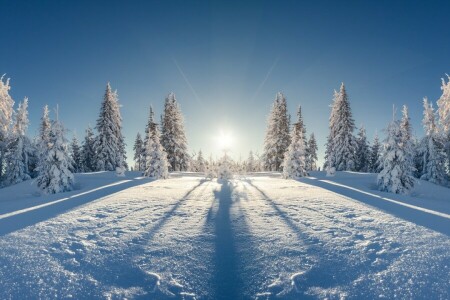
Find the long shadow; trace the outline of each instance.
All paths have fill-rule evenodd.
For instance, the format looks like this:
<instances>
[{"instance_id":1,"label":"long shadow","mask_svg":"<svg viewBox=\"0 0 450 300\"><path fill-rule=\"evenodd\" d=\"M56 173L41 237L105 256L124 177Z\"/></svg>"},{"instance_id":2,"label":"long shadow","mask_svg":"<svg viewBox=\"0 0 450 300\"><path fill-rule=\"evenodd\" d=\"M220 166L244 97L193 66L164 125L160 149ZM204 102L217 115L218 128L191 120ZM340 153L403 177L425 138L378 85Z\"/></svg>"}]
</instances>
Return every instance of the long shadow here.
<instances>
[{"instance_id":1,"label":"long shadow","mask_svg":"<svg viewBox=\"0 0 450 300\"><path fill-rule=\"evenodd\" d=\"M328 190L369 205L382 210L385 212L405 220L444 234L450 237L450 219L424 211L398 204L389 201L383 200L381 196L376 195L372 196L359 191L335 185L322 181L310 179L302 179L301 182L302 182Z\"/></svg>"},{"instance_id":2,"label":"long shadow","mask_svg":"<svg viewBox=\"0 0 450 300\"><path fill-rule=\"evenodd\" d=\"M0 236L5 235L49 219L69 211L77 207L114 193L136 186L150 182L136 179L135 179L130 181L94 191L88 193L82 192L78 195L65 196L63 192L61 195L61 199L68 198L63 201L52 203L48 203L49 205L22 212L11 216L0 219Z\"/></svg>"}]
</instances>

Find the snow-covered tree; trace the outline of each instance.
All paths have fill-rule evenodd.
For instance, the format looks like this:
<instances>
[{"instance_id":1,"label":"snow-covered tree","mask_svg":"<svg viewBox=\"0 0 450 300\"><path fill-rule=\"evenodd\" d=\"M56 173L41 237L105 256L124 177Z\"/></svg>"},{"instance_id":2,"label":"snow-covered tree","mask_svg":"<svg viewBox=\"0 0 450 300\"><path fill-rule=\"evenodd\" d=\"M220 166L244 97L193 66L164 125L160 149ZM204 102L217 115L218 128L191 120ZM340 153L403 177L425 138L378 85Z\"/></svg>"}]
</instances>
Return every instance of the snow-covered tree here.
<instances>
[{"instance_id":1,"label":"snow-covered tree","mask_svg":"<svg viewBox=\"0 0 450 300\"><path fill-rule=\"evenodd\" d=\"M120 106L118 102L117 91L113 92L109 83L108 82L106 89L99 116L96 127L98 134L95 145L96 159L97 164L96 169L100 171L114 171L118 168L122 168L126 167L126 159L124 138L122 134L122 119L120 113Z\"/></svg>"},{"instance_id":2,"label":"snow-covered tree","mask_svg":"<svg viewBox=\"0 0 450 300\"><path fill-rule=\"evenodd\" d=\"M15 118L12 134L10 134L8 146L8 151L6 155L6 162L7 167L5 183L9 185L15 184L31 178L29 167L29 156L33 154L33 150L30 139L26 136L26 132L29 123L28 118L28 100L26 97L23 102L19 104Z\"/></svg>"},{"instance_id":3,"label":"snow-covered tree","mask_svg":"<svg viewBox=\"0 0 450 300\"><path fill-rule=\"evenodd\" d=\"M188 170L190 162L190 157L187 150L187 142L184 125L184 119L174 93L170 93L165 99L164 114L162 118L162 128L161 143L167 153L167 157L169 164L169 171L184 171Z\"/></svg>"},{"instance_id":4,"label":"snow-covered tree","mask_svg":"<svg viewBox=\"0 0 450 300\"><path fill-rule=\"evenodd\" d=\"M408 164L411 166L412 174L414 174L414 153L413 140L412 129L410 120L407 106L403 104L402 113L402 118L400 122L400 131L401 129L403 147L405 151L406 155L406 159L410 162Z\"/></svg>"},{"instance_id":5,"label":"snow-covered tree","mask_svg":"<svg viewBox=\"0 0 450 300\"><path fill-rule=\"evenodd\" d=\"M446 83L445 79L442 79L442 87L441 85L442 94L439 100L437 101L439 118L439 122L443 139L446 154L447 166L447 171L450 175L450 77L448 74L447 77L448 81Z\"/></svg>"},{"instance_id":6,"label":"snow-covered tree","mask_svg":"<svg viewBox=\"0 0 450 300\"><path fill-rule=\"evenodd\" d=\"M71 141L70 148L70 153L72 161L72 172L75 173L83 172L83 168L81 152L79 142L76 136L73 136L72 143Z\"/></svg>"},{"instance_id":7,"label":"snow-covered tree","mask_svg":"<svg viewBox=\"0 0 450 300\"><path fill-rule=\"evenodd\" d=\"M378 176L377 181L379 190L400 194L405 194L410 192L414 186L415 180L412 175L412 167L404 147L403 141L403 137L399 122L394 120L389 125L386 131L387 132L387 136L384 142L384 147L381 160L382 164L382 169Z\"/></svg>"},{"instance_id":8,"label":"snow-covered tree","mask_svg":"<svg viewBox=\"0 0 450 300\"><path fill-rule=\"evenodd\" d=\"M356 145L353 134L355 127L347 94L344 84L342 82L339 93L335 91L329 123L330 132L327 140L326 155L326 164L331 163L330 167L334 167L338 171L342 171L346 170L351 171L355 170L356 164L356 159L355 155Z\"/></svg>"},{"instance_id":9,"label":"snow-covered tree","mask_svg":"<svg viewBox=\"0 0 450 300\"><path fill-rule=\"evenodd\" d=\"M164 179L168 177L168 166L167 155L165 151L160 142L160 134L159 130L158 125L154 120L154 113L151 107L150 112L146 141L146 160L144 176L151 177L158 179Z\"/></svg>"},{"instance_id":10,"label":"snow-covered tree","mask_svg":"<svg viewBox=\"0 0 450 300\"><path fill-rule=\"evenodd\" d=\"M227 180L232 179L233 175L232 168L233 163L231 159L224 150L224 154L220 160L219 159L217 170L217 178L221 180Z\"/></svg>"},{"instance_id":11,"label":"snow-covered tree","mask_svg":"<svg viewBox=\"0 0 450 300\"><path fill-rule=\"evenodd\" d=\"M145 154L144 143L139 132L138 131L133 148L134 152L134 157L135 165L134 170L137 171L144 171L145 169Z\"/></svg>"},{"instance_id":12,"label":"snow-covered tree","mask_svg":"<svg viewBox=\"0 0 450 300\"><path fill-rule=\"evenodd\" d=\"M263 161L264 169L268 171L282 171L283 167L284 156L290 143L289 125L290 119L287 110L287 104L286 99L282 93L278 92L277 94L267 121L267 129L264 144Z\"/></svg>"},{"instance_id":13,"label":"snow-covered tree","mask_svg":"<svg viewBox=\"0 0 450 300\"><path fill-rule=\"evenodd\" d=\"M367 141L366 132L364 126L361 126L358 132L358 134L356 140L356 166L355 170L359 172L367 172L369 171L370 161L370 149L369 145Z\"/></svg>"},{"instance_id":14,"label":"snow-covered tree","mask_svg":"<svg viewBox=\"0 0 450 300\"><path fill-rule=\"evenodd\" d=\"M65 137L65 130L58 118L56 121L52 122L49 137L49 141L46 149L43 149L41 160L38 167L39 174L36 180L38 187L46 194L51 194L73 190L74 177L71 171L72 165L71 157L69 155L69 145L67 140Z\"/></svg>"},{"instance_id":15,"label":"snow-covered tree","mask_svg":"<svg viewBox=\"0 0 450 300\"><path fill-rule=\"evenodd\" d=\"M369 165L369 172L375 173L379 173L380 172L382 167L380 162L381 150L381 144L379 140L378 134L375 134L375 136L370 150Z\"/></svg>"},{"instance_id":16,"label":"snow-covered tree","mask_svg":"<svg viewBox=\"0 0 450 300\"><path fill-rule=\"evenodd\" d=\"M250 151L249 154L249 156L246 162L246 172L255 172L259 171L259 168L258 163L254 156L253 151Z\"/></svg>"},{"instance_id":17,"label":"snow-covered tree","mask_svg":"<svg viewBox=\"0 0 450 300\"><path fill-rule=\"evenodd\" d=\"M313 171L317 170L317 165L318 155L317 157L318 146L315 137L314 133L311 133L309 140L307 144L307 155L308 157L306 161L307 161L307 171Z\"/></svg>"},{"instance_id":18,"label":"snow-covered tree","mask_svg":"<svg viewBox=\"0 0 450 300\"><path fill-rule=\"evenodd\" d=\"M432 103L427 102L429 101L425 97L423 102L424 108L424 113L423 124L425 132L425 136L422 141L423 168L423 172L420 178L438 184L445 184L447 183L445 167L445 158L444 145L442 137L439 133L437 125L436 118Z\"/></svg>"},{"instance_id":19,"label":"snow-covered tree","mask_svg":"<svg viewBox=\"0 0 450 300\"><path fill-rule=\"evenodd\" d=\"M4 74L0 79L0 181L3 177L5 175L6 167L5 157L7 152L8 143L8 139L10 135L12 129L11 127L13 123L13 117L14 109L13 111L14 101L9 94L10 86L10 79L4 79Z\"/></svg>"},{"instance_id":20,"label":"snow-covered tree","mask_svg":"<svg viewBox=\"0 0 450 300\"><path fill-rule=\"evenodd\" d=\"M207 168L207 163L203 156L203 154L201 150L200 150L195 161L195 170L193 171L198 172L205 173Z\"/></svg>"},{"instance_id":21,"label":"snow-covered tree","mask_svg":"<svg viewBox=\"0 0 450 300\"><path fill-rule=\"evenodd\" d=\"M96 155L95 150L95 137L92 128L89 126L86 130L85 136L82 145L81 152L81 156L82 166L83 172L92 172L96 170L97 165L95 159Z\"/></svg>"},{"instance_id":22,"label":"snow-covered tree","mask_svg":"<svg viewBox=\"0 0 450 300\"><path fill-rule=\"evenodd\" d=\"M298 117L297 122L293 124L293 128L291 134L291 142L285 154L283 165L283 174L284 178L296 178L306 176L308 175L306 168L306 151L304 139L303 123L301 121L301 112L300 106L297 115Z\"/></svg>"}]
</instances>

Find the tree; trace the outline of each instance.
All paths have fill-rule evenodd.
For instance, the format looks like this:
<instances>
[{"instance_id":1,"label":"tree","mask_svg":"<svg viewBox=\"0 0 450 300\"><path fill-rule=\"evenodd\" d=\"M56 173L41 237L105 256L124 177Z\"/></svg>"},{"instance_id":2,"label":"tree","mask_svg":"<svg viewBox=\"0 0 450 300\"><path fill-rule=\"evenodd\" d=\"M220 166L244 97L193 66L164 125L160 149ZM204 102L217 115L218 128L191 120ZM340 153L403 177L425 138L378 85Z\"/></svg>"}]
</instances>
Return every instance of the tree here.
<instances>
[{"instance_id":1,"label":"tree","mask_svg":"<svg viewBox=\"0 0 450 300\"><path fill-rule=\"evenodd\" d=\"M78 139L74 136L70 145L70 150L72 162L73 172L76 173L83 172L83 169L82 156L79 144Z\"/></svg>"},{"instance_id":2,"label":"tree","mask_svg":"<svg viewBox=\"0 0 450 300\"><path fill-rule=\"evenodd\" d=\"M355 170L359 172L367 172L369 171L370 159L370 148L368 143L367 140L365 128L361 126L358 133L356 140L356 163Z\"/></svg>"},{"instance_id":3,"label":"tree","mask_svg":"<svg viewBox=\"0 0 450 300\"><path fill-rule=\"evenodd\" d=\"M317 170L317 162L318 158L317 154L318 148L314 133L311 133L309 140L307 144L307 153L308 157L307 162L307 171L313 171Z\"/></svg>"},{"instance_id":4,"label":"tree","mask_svg":"<svg viewBox=\"0 0 450 300\"><path fill-rule=\"evenodd\" d=\"M164 114L162 118L162 128L161 143L167 153L167 157L169 164L169 171L184 171L188 170L190 162L190 157L187 151L187 142L184 125L184 119L174 93L170 93L165 100Z\"/></svg>"},{"instance_id":5,"label":"tree","mask_svg":"<svg viewBox=\"0 0 450 300\"><path fill-rule=\"evenodd\" d=\"M289 126L290 121L287 109L286 99L282 93L278 91L267 122L267 127L264 145L263 159L264 169L270 171L282 171L283 167L284 155L290 143Z\"/></svg>"},{"instance_id":6,"label":"tree","mask_svg":"<svg viewBox=\"0 0 450 300\"><path fill-rule=\"evenodd\" d=\"M400 129L402 137L403 148L405 149L405 153L409 166L410 164L412 174L414 174L415 169L414 166L414 155L413 138L411 124L409 116L408 109L406 105L403 105L402 112L402 118L400 124Z\"/></svg>"},{"instance_id":7,"label":"tree","mask_svg":"<svg viewBox=\"0 0 450 300\"><path fill-rule=\"evenodd\" d=\"M151 177L158 179L164 179L168 177L168 166L167 155L162 146L160 142L160 135L159 131L158 124L154 122L154 114L152 109L150 109L149 123L146 140L147 141L146 148L146 160L144 176Z\"/></svg>"},{"instance_id":8,"label":"tree","mask_svg":"<svg viewBox=\"0 0 450 300\"><path fill-rule=\"evenodd\" d=\"M95 137L92 129L89 125L87 129L86 129L84 141L83 140L81 151L81 158L82 168L84 172L92 172L96 170L97 164L95 160L96 155L95 150Z\"/></svg>"},{"instance_id":9,"label":"tree","mask_svg":"<svg viewBox=\"0 0 450 300\"><path fill-rule=\"evenodd\" d=\"M330 167L334 167L337 171L351 171L355 170L356 164L356 159L355 155L356 145L353 134L355 127L348 98L344 84L342 82L339 93L335 91L333 100L329 126L330 132L327 140L326 157L327 164L330 163Z\"/></svg>"},{"instance_id":10,"label":"tree","mask_svg":"<svg viewBox=\"0 0 450 300\"><path fill-rule=\"evenodd\" d=\"M26 131L29 123L28 118L28 100L26 97L23 102L19 104L12 133L9 138L8 149L6 156L7 165L6 178L6 185L16 184L31 178L29 167L29 156L33 154L33 149L31 145L31 142L26 135Z\"/></svg>"},{"instance_id":11,"label":"tree","mask_svg":"<svg viewBox=\"0 0 450 300\"><path fill-rule=\"evenodd\" d=\"M447 171L450 175L450 77L448 74L447 76L448 81L446 82L444 78L442 80L442 87L441 85L442 94L437 102L438 108L439 122L444 144L444 149L446 153Z\"/></svg>"},{"instance_id":12,"label":"tree","mask_svg":"<svg viewBox=\"0 0 450 300\"><path fill-rule=\"evenodd\" d=\"M137 133L137 134L133 148L134 152L134 156L135 166L134 170L139 171L144 171L145 169L145 153L144 144L142 139L140 133Z\"/></svg>"},{"instance_id":13,"label":"tree","mask_svg":"<svg viewBox=\"0 0 450 300\"><path fill-rule=\"evenodd\" d=\"M68 142L65 137L65 131L63 126L58 119L51 123L51 127L49 135L49 141L46 149L43 149L41 160L38 167L39 174L36 180L38 187L46 194L51 194L68 191L72 190L74 182L74 177L71 171L72 166L72 162L69 155Z\"/></svg>"},{"instance_id":14,"label":"tree","mask_svg":"<svg viewBox=\"0 0 450 300\"><path fill-rule=\"evenodd\" d=\"M420 178L424 180L427 180L436 184L443 184L447 183L445 168L445 160L444 143L438 131L436 119L432 103L427 102L429 101L425 97L423 102L424 108L423 126L426 134L422 141L423 168L423 172Z\"/></svg>"},{"instance_id":15,"label":"tree","mask_svg":"<svg viewBox=\"0 0 450 300\"><path fill-rule=\"evenodd\" d=\"M10 79L4 79L4 74L0 79L0 181L3 177L5 175L6 167L5 157L7 152L8 143L8 139L11 133L11 126L13 122L13 117L14 109L13 111L14 101L9 94L10 86Z\"/></svg>"},{"instance_id":16,"label":"tree","mask_svg":"<svg viewBox=\"0 0 450 300\"><path fill-rule=\"evenodd\" d=\"M298 117L297 122L293 124L293 129L291 135L291 142L285 154L283 165L283 174L284 178L296 178L301 177L309 175L306 170L306 149L305 147L303 125L301 121L301 112L300 107L297 114Z\"/></svg>"},{"instance_id":17,"label":"tree","mask_svg":"<svg viewBox=\"0 0 450 300\"><path fill-rule=\"evenodd\" d=\"M207 168L207 164L205 159L203 157L202 151L200 150L197 156L197 158L195 162L195 171L198 172L205 173Z\"/></svg>"},{"instance_id":18,"label":"tree","mask_svg":"<svg viewBox=\"0 0 450 300\"><path fill-rule=\"evenodd\" d=\"M369 163L369 172L375 173L379 173L381 171L382 167L381 162L380 164L381 147L381 143L380 145L378 134L376 133L374 138L370 152Z\"/></svg>"},{"instance_id":19,"label":"tree","mask_svg":"<svg viewBox=\"0 0 450 300\"><path fill-rule=\"evenodd\" d=\"M412 175L411 166L406 153L402 140L403 138L399 121L393 120L389 125L387 129L387 136L384 142L384 148L381 160L382 164L382 169L378 176L377 181L379 190L400 194L405 194L410 192L414 186L415 181Z\"/></svg>"},{"instance_id":20,"label":"tree","mask_svg":"<svg viewBox=\"0 0 450 300\"><path fill-rule=\"evenodd\" d=\"M224 154L218 163L217 174L218 179L221 180L227 180L232 179L233 175L232 170L232 165L233 163L230 157L228 156L226 151L224 151Z\"/></svg>"},{"instance_id":21,"label":"tree","mask_svg":"<svg viewBox=\"0 0 450 300\"><path fill-rule=\"evenodd\" d=\"M255 172L259 171L258 164L254 157L253 151L250 151L249 154L249 156L246 162L246 172Z\"/></svg>"},{"instance_id":22,"label":"tree","mask_svg":"<svg viewBox=\"0 0 450 300\"><path fill-rule=\"evenodd\" d=\"M96 159L97 164L96 169L100 171L114 171L118 168L122 168L126 167L126 159L124 138L122 134L122 120L119 107L117 92L113 92L109 83L108 82L106 89L99 116L96 127L98 134L95 145Z\"/></svg>"}]
</instances>

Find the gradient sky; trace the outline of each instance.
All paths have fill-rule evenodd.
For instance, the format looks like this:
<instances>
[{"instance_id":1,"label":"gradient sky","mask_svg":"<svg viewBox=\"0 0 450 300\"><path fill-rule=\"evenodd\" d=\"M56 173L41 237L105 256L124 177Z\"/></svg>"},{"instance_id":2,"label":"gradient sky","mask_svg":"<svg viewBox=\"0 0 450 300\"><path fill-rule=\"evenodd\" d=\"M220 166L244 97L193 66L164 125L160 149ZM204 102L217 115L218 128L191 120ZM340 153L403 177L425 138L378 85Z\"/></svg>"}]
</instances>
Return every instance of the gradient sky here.
<instances>
[{"instance_id":1,"label":"gradient sky","mask_svg":"<svg viewBox=\"0 0 450 300\"><path fill-rule=\"evenodd\" d=\"M0 1L1 44L0 49L0 72L11 78L11 93L16 103L29 96L30 136L36 133L43 105L60 106L60 118L68 129L82 139L88 124L95 125L106 83L110 81L113 88L118 90L129 161L132 157L132 147L137 131L143 133L150 103L161 114L165 96L171 91L175 92L185 117L190 152L202 150L207 154L219 155L215 137L223 130L231 132L235 140L232 149L233 156L246 158L250 149L262 153L267 114L277 91L281 91L286 95L290 112L294 115L297 104L302 106L308 133L314 132L318 138L321 163L328 127L329 107L334 89L338 89L341 82L346 84L356 124L364 124L371 140L376 130L382 130L392 117L392 105L408 104L415 131L421 136L422 99L425 95L434 102L440 97L440 79L450 72L450 50L449 1L277 1Z\"/></svg>"}]
</instances>

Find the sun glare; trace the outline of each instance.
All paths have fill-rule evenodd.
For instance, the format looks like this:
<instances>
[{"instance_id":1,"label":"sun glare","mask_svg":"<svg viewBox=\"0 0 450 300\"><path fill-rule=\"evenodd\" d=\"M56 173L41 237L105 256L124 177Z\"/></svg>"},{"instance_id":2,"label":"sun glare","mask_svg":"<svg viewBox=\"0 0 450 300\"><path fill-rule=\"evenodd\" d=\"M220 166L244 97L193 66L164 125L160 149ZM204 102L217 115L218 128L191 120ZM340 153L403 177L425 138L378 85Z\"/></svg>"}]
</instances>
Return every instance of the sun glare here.
<instances>
[{"instance_id":1,"label":"sun glare","mask_svg":"<svg viewBox=\"0 0 450 300\"><path fill-rule=\"evenodd\" d=\"M224 131L222 130L218 136L216 137L216 141L218 146L220 150L227 151L231 149L234 140L232 135L230 132Z\"/></svg>"}]
</instances>

